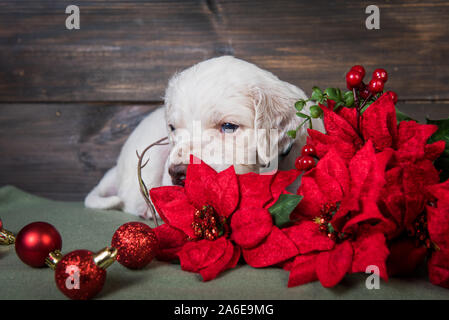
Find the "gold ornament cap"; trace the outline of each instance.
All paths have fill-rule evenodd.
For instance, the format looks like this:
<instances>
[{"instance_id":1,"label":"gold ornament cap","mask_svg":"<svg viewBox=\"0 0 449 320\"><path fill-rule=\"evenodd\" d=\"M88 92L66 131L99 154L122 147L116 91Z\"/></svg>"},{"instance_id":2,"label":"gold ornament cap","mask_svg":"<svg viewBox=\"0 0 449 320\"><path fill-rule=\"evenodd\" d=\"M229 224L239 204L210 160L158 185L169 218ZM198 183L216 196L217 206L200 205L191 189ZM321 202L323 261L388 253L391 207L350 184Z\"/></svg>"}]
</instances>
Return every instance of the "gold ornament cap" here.
<instances>
[{"instance_id":1,"label":"gold ornament cap","mask_svg":"<svg viewBox=\"0 0 449 320\"><path fill-rule=\"evenodd\" d=\"M0 229L0 245L7 245L14 244L15 242L15 235L11 232L5 229Z\"/></svg>"},{"instance_id":2,"label":"gold ornament cap","mask_svg":"<svg viewBox=\"0 0 449 320\"><path fill-rule=\"evenodd\" d=\"M52 269L53 270L57 269L56 268L57 263L63 258L63 256L60 250L56 250L54 251L49 253L45 260L46 265Z\"/></svg>"},{"instance_id":3,"label":"gold ornament cap","mask_svg":"<svg viewBox=\"0 0 449 320\"><path fill-rule=\"evenodd\" d=\"M116 248L110 247L106 247L94 254L93 259L95 264L99 267L103 269L107 268L115 262L116 258L118 252Z\"/></svg>"}]
</instances>

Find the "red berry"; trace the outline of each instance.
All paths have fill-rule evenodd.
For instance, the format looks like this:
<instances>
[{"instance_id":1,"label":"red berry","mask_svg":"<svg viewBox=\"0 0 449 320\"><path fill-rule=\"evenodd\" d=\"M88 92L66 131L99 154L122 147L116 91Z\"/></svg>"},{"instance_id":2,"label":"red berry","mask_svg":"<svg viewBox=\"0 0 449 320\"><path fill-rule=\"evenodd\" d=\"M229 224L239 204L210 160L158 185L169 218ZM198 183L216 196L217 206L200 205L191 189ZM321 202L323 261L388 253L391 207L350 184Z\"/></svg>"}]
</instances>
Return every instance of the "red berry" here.
<instances>
[{"instance_id":1,"label":"red berry","mask_svg":"<svg viewBox=\"0 0 449 320\"><path fill-rule=\"evenodd\" d=\"M364 67L360 65L353 65L355 66L351 67L350 71L356 71L360 73L362 78L363 79L366 73Z\"/></svg>"},{"instance_id":2,"label":"red berry","mask_svg":"<svg viewBox=\"0 0 449 320\"><path fill-rule=\"evenodd\" d=\"M316 156L316 152L314 147L306 144L302 149L301 154L303 156Z\"/></svg>"},{"instance_id":3,"label":"red berry","mask_svg":"<svg viewBox=\"0 0 449 320\"><path fill-rule=\"evenodd\" d=\"M302 156L297 158L295 162L295 166L298 170L303 171L307 171L311 169L315 166L315 161L313 157L305 155L307 156Z\"/></svg>"},{"instance_id":4,"label":"red berry","mask_svg":"<svg viewBox=\"0 0 449 320\"><path fill-rule=\"evenodd\" d=\"M370 92L374 94L382 92L384 87L384 82L383 82L380 80L376 79L372 79L369 83L368 87L370 91Z\"/></svg>"},{"instance_id":5,"label":"red berry","mask_svg":"<svg viewBox=\"0 0 449 320\"><path fill-rule=\"evenodd\" d=\"M392 99L394 104L396 104L398 100L398 97L396 93L392 91L387 91L386 94L388 94L391 98Z\"/></svg>"},{"instance_id":6,"label":"red berry","mask_svg":"<svg viewBox=\"0 0 449 320\"><path fill-rule=\"evenodd\" d=\"M388 74L386 70L384 69L379 68L374 71L373 74L372 78L375 79L379 80L385 83L388 79Z\"/></svg>"},{"instance_id":7,"label":"red berry","mask_svg":"<svg viewBox=\"0 0 449 320\"><path fill-rule=\"evenodd\" d=\"M346 76L347 87L350 88L355 88L359 86L362 82L362 78L363 78L360 72L352 70L347 73Z\"/></svg>"}]
</instances>

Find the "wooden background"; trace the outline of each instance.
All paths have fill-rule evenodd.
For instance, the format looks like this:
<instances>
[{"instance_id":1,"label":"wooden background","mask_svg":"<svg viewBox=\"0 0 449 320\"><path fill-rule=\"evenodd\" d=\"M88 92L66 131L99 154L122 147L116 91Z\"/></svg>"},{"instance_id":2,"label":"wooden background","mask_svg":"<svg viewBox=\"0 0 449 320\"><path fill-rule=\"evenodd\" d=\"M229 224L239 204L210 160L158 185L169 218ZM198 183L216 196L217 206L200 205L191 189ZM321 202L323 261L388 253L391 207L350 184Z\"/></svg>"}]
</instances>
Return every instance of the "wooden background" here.
<instances>
[{"instance_id":1,"label":"wooden background","mask_svg":"<svg viewBox=\"0 0 449 320\"><path fill-rule=\"evenodd\" d=\"M344 74L354 64L363 64L369 73L378 66L389 70L388 88L398 93L402 110L421 120L427 115L433 118L449 117L449 2L443 1L289 1L221 1L216 0L194 1L127 1L105 0L88 1L18 0L0 0L0 185L12 184L33 193L57 199L80 200L98 181L106 170L113 166L122 145L132 130L144 116L161 104L165 86L172 73L208 58L228 54L247 60L273 72L281 78L301 87L309 94L313 85L345 87ZM65 29L65 8L72 3L78 5L81 13L81 30ZM371 4L378 5L381 13L380 30L366 30L365 25L365 7Z\"/></svg>"}]
</instances>

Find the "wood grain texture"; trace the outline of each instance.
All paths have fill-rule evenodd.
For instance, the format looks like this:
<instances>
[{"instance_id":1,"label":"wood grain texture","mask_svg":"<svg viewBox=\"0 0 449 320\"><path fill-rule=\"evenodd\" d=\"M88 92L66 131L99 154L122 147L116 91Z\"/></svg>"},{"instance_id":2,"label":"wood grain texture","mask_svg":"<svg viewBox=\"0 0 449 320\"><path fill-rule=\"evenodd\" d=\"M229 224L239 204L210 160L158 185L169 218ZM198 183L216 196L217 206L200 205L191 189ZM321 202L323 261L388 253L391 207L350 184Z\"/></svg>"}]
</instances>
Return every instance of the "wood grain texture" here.
<instances>
[{"instance_id":1,"label":"wood grain texture","mask_svg":"<svg viewBox=\"0 0 449 320\"><path fill-rule=\"evenodd\" d=\"M114 165L124 142L143 117L155 109L158 105L114 105L98 103L94 104L10 104L0 106L0 186L10 184L36 194L56 199L73 200L81 200L93 186L97 184L105 172Z\"/></svg>"},{"instance_id":2,"label":"wood grain texture","mask_svg":"<svg viewBox=\"0 0 449 320\"><path fill-rule=\"evenodd\" d=\"M97 184L105 172L114 165L123 144L142 118L157 107L157 105L118 105L106 103L84 104L0 104L0 186L11 184L35 194L62 200L82 200L92 187ZM426 115L433 119L447 117L449 113L449 104L420 102L416 103L407 103L401 102L398 106L402 111L419 120L425 120Z\"/></svg>"},{"instance_id":3,"label":"wood grain texture","mask_svg":"<svg viewBox=\"0 0 449 320\"><path fill-rule=\"evenodd\" d=\"M381 12L381 30L366 30L365 25L367 1L306 1L270 0L250 1L211 0L147 1L83 0L77 1L81 11L81 30L65 30L65 7L73 1L17 0L2 0L0 4L0 101L22 102L73 101L160 101L169 77L176 71L213 56L231 54L252 62L273 72L281 78L303 88L309 93L312 86L344 86L344 74L350 66L357 63L364 64L370 73L375 67L385 67L390 73L389 88L396 91L402 99L419 99L430 100L449 99L447 84L449 80L449 3L443 0L378 2Z\"/></svg>"}]
</instances>

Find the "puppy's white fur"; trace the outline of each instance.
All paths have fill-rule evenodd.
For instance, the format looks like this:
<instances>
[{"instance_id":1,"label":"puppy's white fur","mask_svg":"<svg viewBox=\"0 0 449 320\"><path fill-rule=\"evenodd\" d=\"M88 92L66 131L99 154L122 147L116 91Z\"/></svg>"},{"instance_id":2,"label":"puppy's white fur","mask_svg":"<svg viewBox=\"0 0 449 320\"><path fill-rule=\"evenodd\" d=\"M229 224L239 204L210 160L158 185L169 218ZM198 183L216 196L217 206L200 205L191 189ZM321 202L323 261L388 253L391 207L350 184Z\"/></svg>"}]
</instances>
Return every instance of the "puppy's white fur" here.
<instances>
[{"instance_id":1,"label":"puppy's white fur","mask_svg":"<svg viewBox=\"0 0 449 320\"><path fill-rule=\"evenodd\" d=\"M284 157L279 157L279 169L284 170L293 168L294 162L306 140L306 125L300 129L294 142L285 135L288 130L296 129L301 121L295 114L294 104L297 100L306 98L304 92L295 86L280 80L273 74L245 61L229 56L223 56L201 62L182 72L174 75L168 85L165 97L165 107L157 109L144 119L133 132L124 145L117 161L117 165L108 171L100 182L88 195L85 200L85 205L90 208L107 209L119 209L137 215L146 215L146 205L140 193L137 177L137 164L136 149L140 152L147 146L155 141L168 135L171 145L154 147L147 152L150 161L142 171L142 176L148 188L171 184L168 168L173 162L188 161L188 154L195 154L220 172L229 166L208 151L217 148L217 141L223 144L225 148L234 146L236 153L256 150L259 159L257 163L234 163L237 173L256 171L275 159L265 152L267 146L277 145L280 154L291 147L291 151ZM209 132L209 137L198 143L180 142L178 132L194 133L195 123L200 125L202 130ZM279 138L275 141L270 141L270 135L250 135L256 129L279 129ZM229 140L219 128L225 122L236 123L239 127ZM324 132L322 120L314 119L313 127ZM248 134L253 138L243 145L237 137ZM309 114L309 104L303 112ZM177 130L170 131L168 125L173 126ZM194 146L200 146L201 150Z\"/></svg>"}]
</instances>

